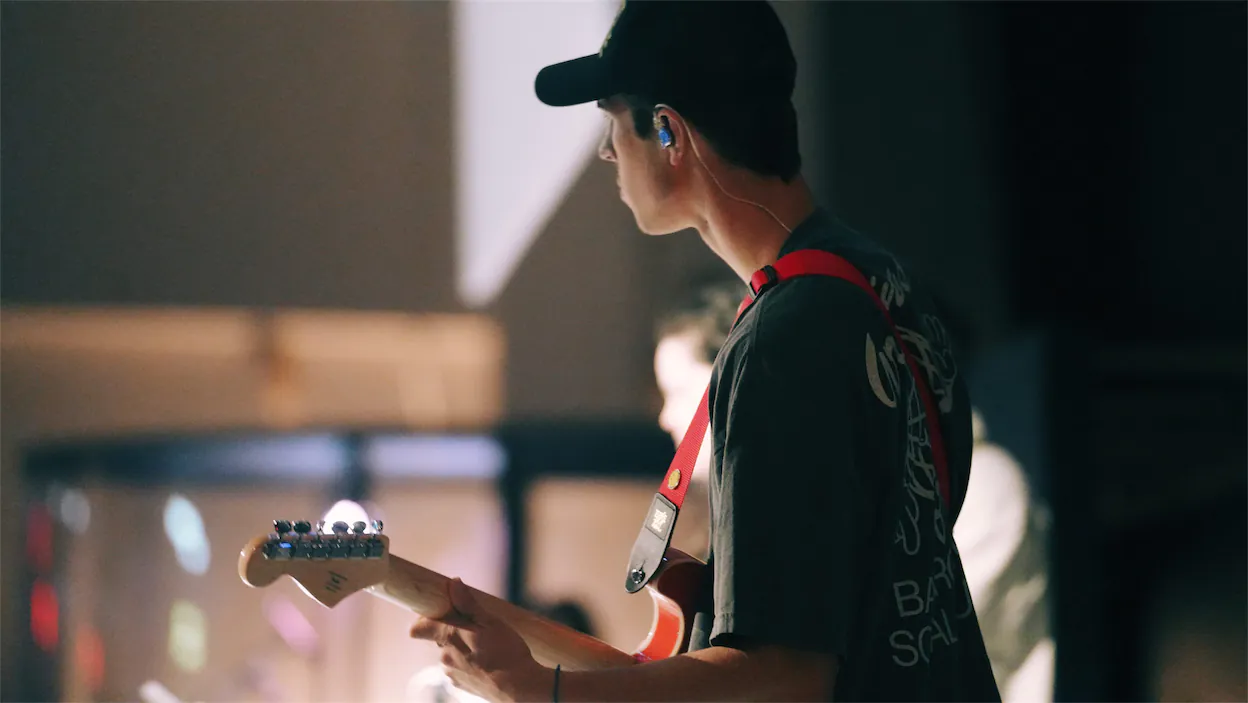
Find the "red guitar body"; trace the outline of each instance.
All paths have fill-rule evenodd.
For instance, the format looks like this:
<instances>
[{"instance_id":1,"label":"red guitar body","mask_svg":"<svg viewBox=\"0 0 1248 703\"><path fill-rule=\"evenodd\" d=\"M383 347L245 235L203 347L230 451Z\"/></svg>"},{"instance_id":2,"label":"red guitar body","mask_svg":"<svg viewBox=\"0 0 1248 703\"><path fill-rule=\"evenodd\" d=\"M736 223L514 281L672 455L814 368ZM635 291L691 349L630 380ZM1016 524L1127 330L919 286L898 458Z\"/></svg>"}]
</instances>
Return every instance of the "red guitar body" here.
<instances>
[{"instance_id":1,"label":"red guitar body","mask_svg":"<svg viewBox=\"0 0 1248 703\"><path fill-rule=\"evenodd\" d=\"M688 650L695 613L710 610L712 580L709 567L703 562L678 550L669 548L665 554L663 564L646 588L653 600L654 614L650 631L633 656L640 662L669 658Z\"/></svg>"}]
</instances>

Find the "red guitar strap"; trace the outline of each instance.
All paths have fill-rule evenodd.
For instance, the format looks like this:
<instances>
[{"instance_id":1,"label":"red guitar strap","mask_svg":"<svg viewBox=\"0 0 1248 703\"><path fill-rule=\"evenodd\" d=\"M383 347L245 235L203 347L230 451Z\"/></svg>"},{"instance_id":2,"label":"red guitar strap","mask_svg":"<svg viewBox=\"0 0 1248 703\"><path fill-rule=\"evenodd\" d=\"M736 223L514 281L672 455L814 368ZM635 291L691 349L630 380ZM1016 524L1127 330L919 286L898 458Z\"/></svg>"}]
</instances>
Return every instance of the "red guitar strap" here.
<instances>
[{"instance_id":1,"label":"red guitar strap","mask_svg":"<svg viewBox=\"0 0 1248 703\"><path fill-rule=\"evenodd\" d=\"M869 295L888 323L898 346L902 351L922 400L941 497L946 509L950 507L950 481L944 444L935 405L928 389L925 376L901 337L888 309L863 274L845 259L826 251L806 249L793 252L781 258L773 265L763 267L751 277L749 293L738 307L737 319L769 288L790 278L813 275L836 277L853 283ZM658 570L670 541L678 514L684 500L709 423L708 386L655 497L631 554L625 587L630 593L640 590Z\"/></svg>"}]
</instances>

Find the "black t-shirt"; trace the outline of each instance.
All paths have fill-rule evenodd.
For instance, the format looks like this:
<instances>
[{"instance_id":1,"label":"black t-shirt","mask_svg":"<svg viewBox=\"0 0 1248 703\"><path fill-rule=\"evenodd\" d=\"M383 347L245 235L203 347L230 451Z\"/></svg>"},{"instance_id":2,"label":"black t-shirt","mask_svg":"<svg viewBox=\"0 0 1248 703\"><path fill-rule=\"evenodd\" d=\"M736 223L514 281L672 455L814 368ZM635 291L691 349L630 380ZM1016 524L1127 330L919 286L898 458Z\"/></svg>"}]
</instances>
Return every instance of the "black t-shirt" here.
<instances>
[{"instance_id":1,"label":"black t-shirt","mask_svg":"<svg viewBox=\"0 0 1248 703\"><path fill-rule=\"evenodd\" d=\"M922 402L885 318L867 294L849 281L810 275L786 281L763 293L741 317L716 359L709 395L713 454L711 465L711 564L714 575L714 611L696 618L692 648L770 644L838 654L841 662L832 696L836 700L983 700L1000 699L951 535L953 521L942 508ZM968 482L972 442L969 400L943 328L928 297L884 248L820 210L793 231L780 255L806 248L829 250L856 265L889 308L904 341L923 370L939 414L952 483L952 516L960 509Z\"/></svg>"}]
</instances>

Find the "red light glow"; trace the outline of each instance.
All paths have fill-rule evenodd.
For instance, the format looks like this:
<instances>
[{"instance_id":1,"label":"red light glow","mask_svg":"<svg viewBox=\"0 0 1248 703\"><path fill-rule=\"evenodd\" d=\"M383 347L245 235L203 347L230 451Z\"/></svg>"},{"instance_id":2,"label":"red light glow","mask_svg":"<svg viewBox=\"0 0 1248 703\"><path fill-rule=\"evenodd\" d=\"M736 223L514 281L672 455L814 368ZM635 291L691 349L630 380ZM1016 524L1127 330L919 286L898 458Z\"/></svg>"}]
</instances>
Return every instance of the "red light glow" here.
<instances>
[{"instance_id":1,"label":"red light glow","mask_svg":"<svg viewBox=\"0 0 1248 703\"><path fill-rule=\"evenodd\" d=\"M37 646L46 651L51 652L55 650L58 645L59 637L59 606L56 592L52 585L39 578L32 586L31 592L30 615L32 637Z\"/></svg>"}]
</instances>

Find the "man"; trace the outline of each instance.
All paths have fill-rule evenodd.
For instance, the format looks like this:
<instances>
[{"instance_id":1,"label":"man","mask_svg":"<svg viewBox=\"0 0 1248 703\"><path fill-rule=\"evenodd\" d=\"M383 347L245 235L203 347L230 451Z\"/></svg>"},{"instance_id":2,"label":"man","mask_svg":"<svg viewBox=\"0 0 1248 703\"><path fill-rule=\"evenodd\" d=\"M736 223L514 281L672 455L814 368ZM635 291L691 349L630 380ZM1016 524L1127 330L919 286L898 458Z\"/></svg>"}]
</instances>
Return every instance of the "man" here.
<instances>
[{"instance_id":1,"label":"man","mask_svg":"<svg viewBox=\"0 0 1248 703\"><path fill-rule=\"evenodd\" d=\"M1046 509L1033 498L1024 470L1007 450L989 440L987 427L977 410L971 408L974 444L967 495L953 532L990 659L1004 703L1042 703L1052 700L1055 645L1049 633L1045 539ZM664 402L659 422L678 444L712 374L715 357L732 329L740 283L730 286L713 286L700 290L693 303L674 308L658 325L654 363L656 379ZM707 472L705 445L696 471ZM965 333L957 345L961 352L970 349ZM945 323L955 338L959 336L953 325Z\"/></svg>"},{"instance_id":2,"label":"man","mask_svg":"<svg viewBox=\"0 0 1248 703\"><path fill-rule=\"evenodd\" d=\"M609 122L600 157L616 166L621 195L644 233L665 234L693 228L742 280L792 250L822 247L848 258L870 278L920 361L936 401L952 478L948 509L941 503L921 401L888 325L869 295L843 280L815 276L780 283L745 310L716 360L710 398L713 610L698 617L689 654L618 669L558 673L536 663L516 633L481 611L460 585L452 586L455 622L418 621L412 635L438 642L453 681L480 696L499 700L626 701L669 700L986 700L999 698L950 531L966 489L971 441L969 404L930 301L886 251L817 208L801 175L792 94L797 66L775 10L763 2L636 2L624 4L599 54L547 67L536 78L537 97L554 106L597 101Z\"/></svg>"}]
</instances>

